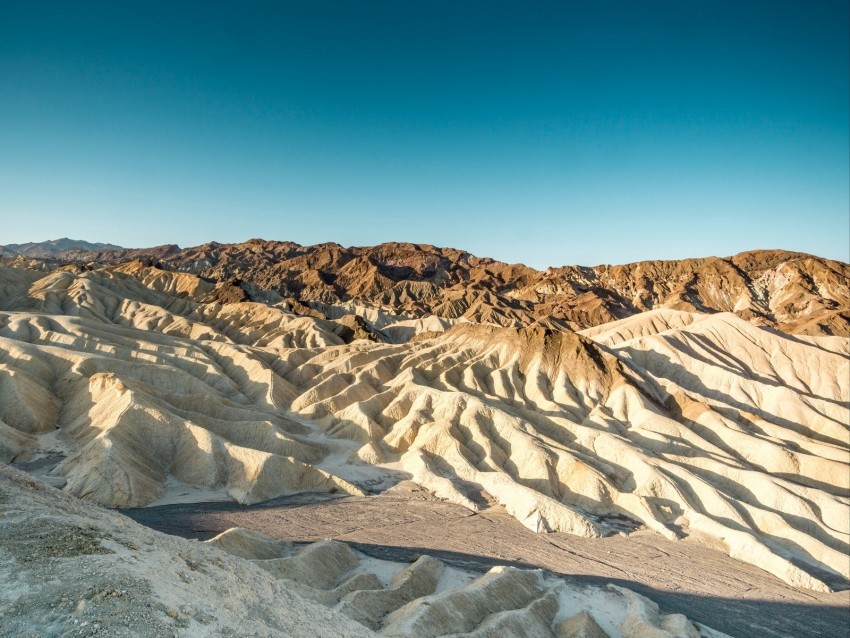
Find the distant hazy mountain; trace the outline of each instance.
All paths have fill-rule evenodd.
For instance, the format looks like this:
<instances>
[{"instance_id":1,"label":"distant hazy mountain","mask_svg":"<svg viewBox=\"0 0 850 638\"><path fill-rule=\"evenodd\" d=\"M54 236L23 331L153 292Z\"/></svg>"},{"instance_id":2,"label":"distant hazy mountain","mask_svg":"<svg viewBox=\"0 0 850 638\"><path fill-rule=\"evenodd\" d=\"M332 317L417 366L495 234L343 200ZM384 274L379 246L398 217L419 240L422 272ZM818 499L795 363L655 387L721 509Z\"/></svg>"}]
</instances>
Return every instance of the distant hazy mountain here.
<instances>
[{"instance_id":1,"label":"distant hazy mountain","mask_svg":"<svg viewBox=\"0 0 850 638\"><path fill-rule=\"evenodd\" d=\"M62 258L64 253L71 251L88 251L119 250L123 247L106 243L93 243L82 240L77 240L66 238L62 238L41 242L29 242L21 244L8 244L0 247L0 251L5 256L18 255L34 258Z\"/></svg>"}]
</instances>

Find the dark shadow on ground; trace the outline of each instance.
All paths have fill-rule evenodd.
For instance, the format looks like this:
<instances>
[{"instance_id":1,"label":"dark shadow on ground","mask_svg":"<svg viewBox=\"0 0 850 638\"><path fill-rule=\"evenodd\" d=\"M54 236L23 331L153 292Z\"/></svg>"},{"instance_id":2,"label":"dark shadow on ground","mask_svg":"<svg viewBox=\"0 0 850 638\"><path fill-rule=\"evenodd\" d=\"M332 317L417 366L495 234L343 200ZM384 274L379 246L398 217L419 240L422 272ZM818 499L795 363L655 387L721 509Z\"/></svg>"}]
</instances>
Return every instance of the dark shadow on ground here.
<instances>
[{"instance_id":1,"label":"dark shadow on ground","mask_svg":"<svg viewBox=\"0 0 850 638\"><path fill-rule=\"evenodd\" d=\"M218 520L209 518L208 514L236 512L242 513L264 509L294 508L307 504L346 498L348 494L337 494L305 492L289 496L285 496L250 505L245 505L230 501L221 501L177 504L116 510L139 523L165 533L201 541L208 540L226 530Z\"/></svg>"}]
</instances>

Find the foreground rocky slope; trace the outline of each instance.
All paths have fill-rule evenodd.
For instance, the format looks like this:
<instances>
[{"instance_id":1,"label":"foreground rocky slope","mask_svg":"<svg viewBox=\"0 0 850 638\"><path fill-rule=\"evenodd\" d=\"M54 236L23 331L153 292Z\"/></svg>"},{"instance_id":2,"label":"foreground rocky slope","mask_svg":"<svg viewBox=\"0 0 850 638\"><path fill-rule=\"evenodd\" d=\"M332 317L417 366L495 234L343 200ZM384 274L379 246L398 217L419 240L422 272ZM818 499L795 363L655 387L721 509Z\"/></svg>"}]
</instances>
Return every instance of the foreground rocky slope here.
<instances>
[{"instance_id":1,"label":"foreground rocky slope","mask_svg":"<svg viewBox=\"0 0 850 638\"><path fill-rule=\"evenodd\" d=\"M301 596L259 567L203 544L188 541L149 530L120 515L80 501L4 467L0 467L0 635L33 638L76 636L92 637L255 636L307 635L358 638L374 635L363 626Z\"/></svg>"},{"instance_id":2,"label":"foreground rocky slope","mask_svg":"<svg viewBox=\"0 0 850 638\"><path fill-rule=\"evenodd\" d=\"M369 559L341 542L326 541L298 547L243 529L233 529L204 544L156 533L119 515L79 501L25 477L22 473L0 467L0 633L12 636L223 636L227 635L352 637L378 634L389 636L512 636L621 638L721 636L704 627L701 631L680 614L664 614L654 602L625 588L581 586L536 570L496 567L483 577L449 567L426 554L409 564Z\"/></svg>"}]
</instances>

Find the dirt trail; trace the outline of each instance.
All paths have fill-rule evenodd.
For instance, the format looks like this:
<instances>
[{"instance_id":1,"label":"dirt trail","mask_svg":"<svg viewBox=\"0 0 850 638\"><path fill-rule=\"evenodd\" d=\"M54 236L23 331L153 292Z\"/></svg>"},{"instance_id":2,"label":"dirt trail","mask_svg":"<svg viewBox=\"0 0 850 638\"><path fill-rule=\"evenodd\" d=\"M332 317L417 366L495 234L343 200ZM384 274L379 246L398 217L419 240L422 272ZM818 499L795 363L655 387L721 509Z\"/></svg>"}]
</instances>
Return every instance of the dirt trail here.
<instances>
[{"instance_id":1,"label":"dirt trail","mask_svg":"<svg viewBox=\"0 0 850 638\"><path fill-rule=\"evenodd\" d=\"M404 560L426 552L454 566L483 571L496 564L543 568L587 583L600 584L613 582L651 597L669 612L685 613L691 619L738 638L794 638L821 637L840 638L850 636L850 591L827 594L795 589L767 573L695 541L668 541L646 530L602 539L589 539L559 533L533 534L497 506L479 514L436 499L407 482L380 495L365 497L330 497L326 495L298 495L247 507L233 503L197 503L124 510L132 519L166 533L205 540L235 525L248 528L282 539L305 543L328 538L350 542L363 552L378 558Z\"/></svg>"}]
</instances>

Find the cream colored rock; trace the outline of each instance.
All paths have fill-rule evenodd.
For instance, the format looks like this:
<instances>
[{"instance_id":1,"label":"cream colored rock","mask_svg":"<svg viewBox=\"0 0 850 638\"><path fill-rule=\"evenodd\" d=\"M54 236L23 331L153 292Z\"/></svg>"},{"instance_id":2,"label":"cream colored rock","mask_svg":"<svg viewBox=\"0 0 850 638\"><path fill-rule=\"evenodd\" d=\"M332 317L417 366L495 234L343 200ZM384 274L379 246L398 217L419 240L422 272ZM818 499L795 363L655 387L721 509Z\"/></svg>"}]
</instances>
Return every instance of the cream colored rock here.
<instances>
[{"instance_id":1,"label":"cream colored rock","mask_svg":"<svg viewBox=\"0 0 850 638\"><path fill-rule=\"evenodd\" d=\"M175 481L251 503L303 490L363 494L361 464L385 465L407 475L437 495L477 511L497 503L533 531L601 536L615 531L606 520L625 517L669 538L696 537L798 586L827 591L850 580L850 505L850 342L845 338L789 336L757 327L732 313L702 315L693 311L661 308L577 334L554 322L518 329L463 322L395 344L358 340L344 345L330 325L265 303L221 301L227 291L188 274L164 271L135 263L116 268L1 275L8 294L0 304L0 368L0 420L19 434L0 429L4 455L23 461L49 434L68 457L55 471L71 493L113 507L144 505L167 497L164 486ZM428 286L407 286L394 292L413 300L430 296ZM392 320L371 309L366 314L391 326ZM470 300L454 299L463 315Z\"/></svg>"},{"instance_id":2,"label":"cream colored rock","mask_svg":"<svg viewBox=\"0 0 850 638\"><path fill-rule=\"evenodd\" d=\"M559 606L557 594L553 591L548 591L539 598L520 609L509 609L491 614L473 630L465 633L449 634L452 638L501 638L505 636L520 638L551 638L553 634L551 626Z\"/></svg>"},{"instance_id":3,"label":"cream colored rock","mask_svg":"<svg viewBox=\"0 0 850 638\"><path fill-rule=\"evenodd\" d=\"M625 341L644 336L661 334L667 331L681 329L703 319L710 317L710 315L667 308L661 308L641 313L628 318L599 325L579 331L580 334L608 347L615 347Z\"/></svg>"},{"instance_id":4,"label":"cream colored rock","mask_svg":"<svg viewBox=\"0 0 850 638\"><path fill-rule=\"evenodd\" d=\"M331 608L344 597L354 592L364 593L368 590L380 590L382 586L377 576L372 572L359 573L344 578L339 585L331 589L321 588L332 579L314 575L311 570L317 568L326 573L328 563L332 565L331 569L337 569L332 563L339 557L344 569L353 565L350 552L338 543L315 544L300 551L293 557L293 543L278 540L260 533L242 528L232 528L205 542L232 555L250 560L281 578L291 582L295 590L304 597ZM289 558L289 561L274 561L283 558ZM340 572L335 572L338 579Z\"/></svg>"},{"instance_id":5,"label":"cream colored rock","mask_svg":"<svg viewBox=\"0 0 850 638\"><path fill-rule=\"evenodd\" d=\"M833 573L837 583L850 576L840 554L848 549L850 523L848 445L850 350L846 339L789 337L757 328L731 315L702 316L659 310L656 317L632 317L606 332L616 344L606 351L579 337L468 325L402 346L371 346L320 352L282 372L294 387L304 390L292 406L307 417L320 419L329 432L363 441L380 440L389 462L395 459L415 480L439 496L475 510L482 505L470 496L468 485L477 485L533 531L562 531L589 536L606 533L598 517L627 515L670 539L694 534L799 586L823 590L832 586L824 574Z\"/></svg>"},{"instance_id":6,"label":"cream colored rock","mask_svg":"<svg viewBox=\"0 0 850 638\"><path fill-rule=\"evenodd\" d=\"M306 584L319 589L333 589L338 585L345 575L357 566L358 560L354 553L347 544L335 541L323 541L309 545L290 557L257 561L256 564L277 577Z\"/></svg>"},{"instance_id":7,"label":"cream colored rock","mask_svg":"<svg viewBox=\"0 0 850 638\"><path fill-rule=\"evenodd\" d=\"M310 429L281 416L273 403L285 403L285 381L274 373L261 352L221 344L216 348L170 336L111 327L86 319L7 313L0 329L0 406L5 423L20 434L1 431L4 447L17 457L35 447L28 435L56 430L71 452L54 473L66 479L69 492L106 505L121 507L144 505L161 497L166 478L171 475L190 486L227 491L237 500L248 503L302 491L325 491L362 494L360 489L311 465L326 454L326 448L303 437Z\"/></svg>"},{"instance_id":8,"label":"cream colored rock","mask_svg":"<svg viewBox=\"0 0 850 638\"><path fill-rule=\"evenodd\" d=\"M58 400L45 386L25 372L0 363L0 419L23 433L36 434L54 430L58 408Z\"/></svg>"},{"instance_id":9,"label":"cream colored rock","mask_svg":"<svg viewBox=\"0 0 850 638\"><path fill-rule=\"evenodd\" d=\"M700 632L682 614L662 614L659 610L658 605L649 599L627 589L614 585L608 585L625 597L628 602L628 614L621 627L622 638L700 638Z\"/></svg>"},{"instance_id":10,"label":"cream colored rock","mask_svg":"<svg viewBox=\"0 0 850 638\"><path fill-rule=\"evenodd\" d=\"M332 589L322 589L303 583L294 583L297 592L304 597L322 604L328 607L334 607L345 597L354 593L363 593L369 591L382 589L382 585L377 575L371 572L355 574L346 578L337 586ZM336 610L350 617L344 610L337 608Z\"/></svg>"},{"instance_id":11,"label":"cream colored rock","mask_svg":"<svg viewBox=\"0 0 850 638\"><path fill-rule=\"evenodd\" d=\"M284 557L291 552L292 544L289 542L277 540L254 531L241 528L231 528L206 542L229 554L251 560L263 560Z\"/></svg>"},{"instance_id":12,"label":"cream colored rock","mask_svg":"<svg viewBox=\"0 0 850 638\"><path fill-rule=\"evenodd\" d=\"M607 588L580 585L536 570L496 567L484 576L477 576L454 568L446 569L440 560L425 555L408 565L392 564L354 552L343 543L323 541L305 546L288 558L261 559L250 561L274 574L301 596L328 606L386 636L466 638L610 638L587 611L575 612L585 606L605 615L611 638L635 636L677 637L688 638L700 635L686 618L678 614L663 614L654 602L629 590L612 585ZM234 528L207 543L238 554L257 554L289 553L289 548L280 546L269 536ZM384 590L377 573L381 572L386 579L389 569L393 574ZM721 634L705 633L706 638Z\"/></svg>"},{"instance_id":13,"label":"cream colored rock","mask_svg":"<svg viewBox=\"0 0 850 638\"><path fill-rule=\"evenodd\" d=\"M471 632L488 616L501 612L523 608L545 592L541 572L504 567L494 567L484 576L462 590L445 592L414 601L394 612L385 619L382 634L388 636L409 636L419 638L429 638L454 633Z\"/></svg>"},{"instance_id":14,"label":"cream colored rock","mask_svg":"<svg viewBox=\"0 0 850 638\"><path fill-rule=\"evenodd\" d=\"M8 463L25 460L30 456L36 447L37 441L35 437L10 426L0 420L0 462L4 463Z\"/></svg>"},{"instance_id":15,"label":"cream colored rock","mask_svg":"<svg viewBox=\"0 0 850 638\"><path fill-rule=\"evenodd\" d=\"M353 592L343 598L336 610L372 629L378 629L385 616L413 600L433 593L443 571L443 563L425 554L396 575L386 590L382 589Z\"/></svg>"},{"instance_id":16,"label":"cream colored rock","mask_svg":"<svg viewBox=\"0 0 850 638\"><path fill-rule=\"evenodd\" d=\"M586 611L583 611L559 622L555 627L555 634L557 638L609 638L608 636L596 622L592 616Z\"/></svg>"}]
</instances>

